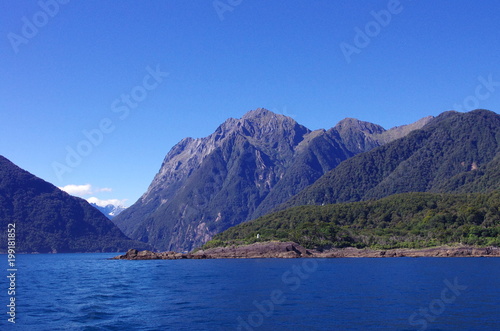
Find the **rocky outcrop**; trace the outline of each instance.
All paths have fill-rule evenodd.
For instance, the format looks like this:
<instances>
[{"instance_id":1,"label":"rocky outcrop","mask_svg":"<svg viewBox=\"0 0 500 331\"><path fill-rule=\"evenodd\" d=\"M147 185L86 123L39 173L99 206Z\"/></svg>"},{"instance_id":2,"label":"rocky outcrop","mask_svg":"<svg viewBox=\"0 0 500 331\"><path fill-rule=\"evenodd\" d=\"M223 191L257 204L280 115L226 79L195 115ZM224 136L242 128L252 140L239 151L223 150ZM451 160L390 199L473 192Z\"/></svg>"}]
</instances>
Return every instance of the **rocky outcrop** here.
<instances>
[{"instance_id":1,"label":"rocky outcrop","mask_svg":"<svg viewBox=\"0 0 500 331\"><path fill-rule=\"evenodd\" d=\"M266 242L264 243L256 243L248 245L220 247L204 250L199 250L193 253L178 253L171 251L165 252L139 251L135 249L130 249L126 254L115 257L114 259L137 260L168 259L168 260L179 259L206 259L229 258L295 258L312 256L311 252L298 244L291 242Z\"/></svg>"},{"instance_id":2,"label":"rocky outcrop","mask_svg":"<svg viewBox=\"0 0 500 331\"><path fill-rule=\"evenodd\" d=\"M249 245L219 247L206 250L200 250L194 254L201 254L215 258L291 258L306 257L311 255L311 252L296 243L290 242L267 242L263 243L256 243Z\"/></svg>"},{"instance_id":3,"label":"rocky outcrop","mask_svg":"<svg viewBox=\"0 0 500 331\"><path fill-rule=\"evenodd\" d=\"M140 251L136 249L129 249L126 254L118 256L112 259L129 260L149 260L164 259L168 260L183 259L204 259L209 257L203 254L189 254L179 253L171 251L165 252L153 252L148 250Z\"/></svg>"},{"instance_id":4,"label":"rocky outcrop","mask_svg":"<svg viewBox=\"0 0 500 331\"><path fill-rule=\"evenodd\" d=\"M265 242L248 245L220 247L203 250L199 250L193 253L184 254L171 251L165 252L139 251L135 249L130 249L126 254L118 256L112 259L127 260L144 260L163 259L167 260L182 259L211 259L234 258L349 258L418 257L500 257L500 247L474 247L470 246L448 247L447 246L421 249L400 249L382 250L360 249L350 247L348 248L333 249L321 252L307 249L293 242Z\"/></svg>"}]
</instances>

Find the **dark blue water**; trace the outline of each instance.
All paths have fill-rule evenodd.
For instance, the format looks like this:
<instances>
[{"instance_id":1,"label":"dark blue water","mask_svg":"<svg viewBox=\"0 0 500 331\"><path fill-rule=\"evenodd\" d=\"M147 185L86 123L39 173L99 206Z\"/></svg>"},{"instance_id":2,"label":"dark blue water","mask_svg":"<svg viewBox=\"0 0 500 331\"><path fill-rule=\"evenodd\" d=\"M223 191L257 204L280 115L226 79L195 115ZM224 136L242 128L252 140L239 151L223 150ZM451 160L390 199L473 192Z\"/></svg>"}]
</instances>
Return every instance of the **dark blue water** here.
<instances>
[{"instance_id":1,"label":"dark blue water","mask_svg":"<svg viewBox=\"0 0 500 331\"><path fill-rule=\"evenodd\" d=\"M16 283L16 325L7 322L8 285L4 275L1 285L2 315L0 326L3 330L288 330L500 330L500 258L397 258L375 259L286 259L118 261L105 259L117 254L49 254L45 255L17 255L18 269Z\"/></svg>"}]
</instances>

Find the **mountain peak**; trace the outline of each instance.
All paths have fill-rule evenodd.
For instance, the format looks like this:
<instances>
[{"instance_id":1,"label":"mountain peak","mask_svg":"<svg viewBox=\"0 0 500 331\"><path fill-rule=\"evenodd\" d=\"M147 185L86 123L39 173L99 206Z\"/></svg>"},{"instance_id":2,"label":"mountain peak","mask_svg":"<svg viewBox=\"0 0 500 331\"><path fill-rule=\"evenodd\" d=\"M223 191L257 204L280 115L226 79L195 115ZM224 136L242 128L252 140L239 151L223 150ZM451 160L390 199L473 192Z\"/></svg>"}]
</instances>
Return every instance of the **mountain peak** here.
<instances>
[{"instance_id":1,"label":"mountain peak","mask_svg":"<svg viewBox=\"0 0 500 331\"><path fill-rule=\"evenodd\" d=\"M264 108L257 108L257 109L249 111L241 118L244 119L256 119L258 118L273 117L278 115Z\"/></svg>"},{"instance_id":2,"label":"mountain peak","mask_svg":"<svg viewBox=\"0 0 500 331\"><path fill-rule=\"evenodd\" d=\"M288 116L282 114L278 114L267 109L263 108L257 108L257 109L249 111L242 116L241 120L249 120L253 122L257 122L266 123L270 121L274 121L278 120L280 122L284 122L297 123L294 119Z\"/></svg>"},{"instance_id":3,"label":"mountain peak","mask_svg":"<svg viewBox=\"0 0 500 331\"><path fill-rule=\"evenodd\" d=\"M228 118L224 123L220 125L216 132L238 130L243 127L248 128L250 127L255 128L253 127L263 128L271 126L275 128L282 125L278 123L288 123L292 128L297 122L291 118L281 114L277 114L264 108L257 108L257 109L249 111L243 115L240 119L232 118Z\"/></svg>"},{"instance_id":4,"label":"mountain peak","mask_svg":"<svg viewBox=\"0 0 500 331\"><path fill-rule=\"evenodd\" d=\"M293 119L284 115L277 114L264 108L257 108L257 109L249 111L243 115L240 119L230 118L220 125L212 136L220 138L222 136L227 136L228 133L236 131L239 132L243 132L243 135L259 139L266 135L268 136L272 134L275 135L284 130L289 133L296 130L303 131L303 135L309 131L306 127L301 126Z\"/></svg>"},{"instance_id":5,"label":"mountain peak","mask_svg":"<svg viewBox=\"0 0 500 331\"><path fill-rule=\"evenodd\" d=\"M385 131L385 129L379 125L368 122L363 121L353 118L345 118L336 124L334 128L338 131L351 130L355 130L365 132L372 134L377 133L381 133Z\"/></svg>"}]
</instances>

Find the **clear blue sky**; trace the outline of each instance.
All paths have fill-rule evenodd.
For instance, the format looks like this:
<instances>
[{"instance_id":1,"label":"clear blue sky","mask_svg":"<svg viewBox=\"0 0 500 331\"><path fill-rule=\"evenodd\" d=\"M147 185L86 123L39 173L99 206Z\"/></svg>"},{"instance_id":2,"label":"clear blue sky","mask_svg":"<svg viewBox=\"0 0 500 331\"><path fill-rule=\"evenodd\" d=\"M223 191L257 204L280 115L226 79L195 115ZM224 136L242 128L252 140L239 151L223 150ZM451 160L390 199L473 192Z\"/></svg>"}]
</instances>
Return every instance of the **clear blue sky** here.
<instances>
[{"instance_id":1,"label":"clear blue sky","mask_svg":"<svg viewBox=\"0 0 500 331\"><path fill-rule=\"evenodd\" d=\"M1 66L0 95L0 153L21 167L58 186L90 184L99 199L128 199L129 206L145 191L171 147L184 137L202 137L211 133L228 117L241 117L246 111L261 107L292 116L300 123L312 129L329 128L347 116L376 123L388 128L459 107L468 110L477 106L499 112L500 106L500 68L500 2L492 0L480 1L398 1L221 0L217 11L212 0L140 1L72 1L54 6L54 0L42 0L46 11L35 1L2 1L0 5ZM71 172L55 173L54 162L66 165L67 148L75 150L79 147L88 155L72 162ZM92 148L83 132L99 129L104 136L94 135ZM378 24L372 12L391 12L391 17L380 15ZM121 97L133 92L138 103ZM367 29L370 37L355 36ZM149 75L157 70L156 79Z\"/></svg>"}]
</instances>

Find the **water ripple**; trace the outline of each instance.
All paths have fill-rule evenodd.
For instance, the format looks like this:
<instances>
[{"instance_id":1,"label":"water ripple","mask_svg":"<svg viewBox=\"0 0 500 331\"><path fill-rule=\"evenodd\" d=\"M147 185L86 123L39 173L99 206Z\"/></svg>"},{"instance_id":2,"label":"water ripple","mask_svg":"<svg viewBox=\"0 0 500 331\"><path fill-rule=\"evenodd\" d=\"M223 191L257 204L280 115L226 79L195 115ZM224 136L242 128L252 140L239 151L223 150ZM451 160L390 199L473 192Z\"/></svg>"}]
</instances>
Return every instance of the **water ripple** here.
<instances>
[{"instance_id":1,"label":"water ripple","mask_svg":"<svg viewBox=\"0 0 500 331\"><path fill-rule=\"evenodd\" d=\"M497 314L500 306L500 259L439 259L438 263L432 259L319 259L317 271L297 273L302 264L301 260L244 260L114 261L105 259L115 254L50 254L45 255L23 255L19 256L18 311L17 326L19 330L219 330L237 329L239 323L252 323L251 329L274 330L355 330L359 329L412 330L418 329L408 323L410 315L421 308L426 308L441 295L445 279L453 280L457 278L469 288L428 325L428 330L448 329L461 330L500 330L500 319ZM270 302L276 290L282 295L279 303Z\"/></svg>"}]
</instances>

